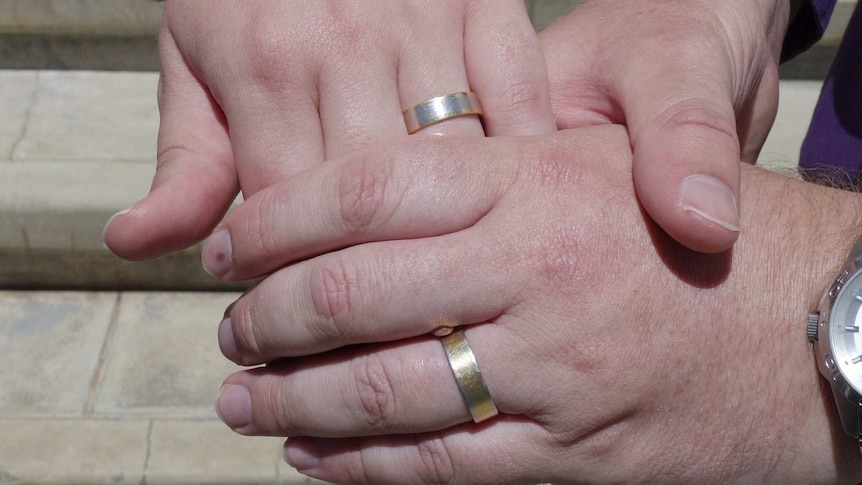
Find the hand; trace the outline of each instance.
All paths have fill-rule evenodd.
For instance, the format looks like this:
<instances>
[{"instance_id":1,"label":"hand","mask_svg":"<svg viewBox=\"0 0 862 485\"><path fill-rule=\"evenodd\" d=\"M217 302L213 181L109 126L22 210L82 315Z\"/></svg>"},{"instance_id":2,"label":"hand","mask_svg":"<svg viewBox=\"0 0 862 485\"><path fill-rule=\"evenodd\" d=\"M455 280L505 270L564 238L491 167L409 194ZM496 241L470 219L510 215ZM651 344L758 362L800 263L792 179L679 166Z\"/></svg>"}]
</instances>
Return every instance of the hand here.
<instances>
[{"instance_id":1,"label":"hand","mask_svg":"<svg viewBox=\"0 0 862 485\"><path fill-rule=\"evenodd\" d=\"M161 113L157 171L150 194L129 211L113 218L106 231L106 245L126 259L150 259L188 246L208 236L241 188L246 197L279 180L373 142L407 135L401 110L439 95L474 89L485 112L484 127L488 135L538 134L555 130L547 88L546 67L522 0L305 0L301 1L263 0L248 1L176 0L167 3L160 41L162 72L159 94ZM427 128L421 134L453 132L481 136L485 134L477 117L464 117Z\"/></svg>"},{"instance_id":2,"label":"hand","mask_svg":"<svg viewBox=\"0 0 862 485\"><path fill-rule=\"evenodd\" d=\"M230 214L205 249L205 263L218 264L228 279L252 277L282 267L233 304L218 332L224 355L241 364L276 363L230 376L222 390L217 407L225 422L242 434L288 436L286 458L307 475L340 483L797 483L855 483L862 479L862 465L856 444L831 428L833 404L825 398L804 332L806 316L858 233L859 197L748 168L741 198L753 210L742 211L747 231L732 253L704 256L676 245L641 214L630 179L631 157L627 134L616 126L524 138L413 138L386 148L347 155L259 192ZM440 326L464 326L485 380L502 414L484 425L472 424L438 340L427 335Z\"/></svg>"},{"instance_id":3,"label":"hand","mask_svg":"<svg viewBox=\"0 0 862 485\"><path fill-rule=\"evenodd\" d=\"M789 17L788 0L665 0L661 1L599 0L587 3L540 35L549 68L553 106L560 129L604 123L627 124L634 152L634 179L640 201L650 216L675 239L695 250L713 253L728 249L736 240L740 231L739 192L740 159L754 164L774 120L778 99L778 60Z\"/></svg>"}]
</instances>

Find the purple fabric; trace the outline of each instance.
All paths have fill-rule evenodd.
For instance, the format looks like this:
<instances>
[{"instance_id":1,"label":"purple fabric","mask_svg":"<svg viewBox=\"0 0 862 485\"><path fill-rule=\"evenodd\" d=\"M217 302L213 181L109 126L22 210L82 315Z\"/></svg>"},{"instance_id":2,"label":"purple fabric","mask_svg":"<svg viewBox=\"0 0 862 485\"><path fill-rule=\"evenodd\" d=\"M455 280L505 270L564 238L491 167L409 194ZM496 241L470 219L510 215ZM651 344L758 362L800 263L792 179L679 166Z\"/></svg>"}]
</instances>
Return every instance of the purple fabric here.
<instances>
[{"instance_id":1,"label":"purple fabric","mask_svg":"<svg viewBox=\"0 0 862 485\"><path fill-rule=\"evenodd\" d=\"M821 38L832 15L837 0L806 0L789 26L782 50L781 61L787 61L810 47Z\"/></svg>"},{"instance_id":2,"label":"purple fabric","mask_svg":"<svg viewBox=\"0 0 862 485\"><path fill-rule=\"evenodd\" d=\"M853 15L832 67L825 82L800 154L800 166L814 172L820 167L840 167L849 173L851 182L856 182L862 169L862 8L857 7Z\"/></svg>"}]
</instances>

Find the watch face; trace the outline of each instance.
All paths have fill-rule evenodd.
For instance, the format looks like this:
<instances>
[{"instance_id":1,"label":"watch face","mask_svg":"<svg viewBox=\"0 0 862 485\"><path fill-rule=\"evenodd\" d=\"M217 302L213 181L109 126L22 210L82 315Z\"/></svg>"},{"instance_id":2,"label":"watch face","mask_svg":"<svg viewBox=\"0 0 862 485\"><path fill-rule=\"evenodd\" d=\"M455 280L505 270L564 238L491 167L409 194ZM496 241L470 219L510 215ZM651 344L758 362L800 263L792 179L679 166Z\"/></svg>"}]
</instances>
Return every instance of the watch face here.
<instances>
[{"instance_id":1,"label":"watch face","mask_svg":"<svg viewBox=\"0 0 862 485\"><path fill-rule=\"evenodd\" d=\"M832 310L829 325L830 345L835 363L849 384L859 393L862 389L862 270L854 274L844 285L836 297Z\"/></svg>"}]
</instances>

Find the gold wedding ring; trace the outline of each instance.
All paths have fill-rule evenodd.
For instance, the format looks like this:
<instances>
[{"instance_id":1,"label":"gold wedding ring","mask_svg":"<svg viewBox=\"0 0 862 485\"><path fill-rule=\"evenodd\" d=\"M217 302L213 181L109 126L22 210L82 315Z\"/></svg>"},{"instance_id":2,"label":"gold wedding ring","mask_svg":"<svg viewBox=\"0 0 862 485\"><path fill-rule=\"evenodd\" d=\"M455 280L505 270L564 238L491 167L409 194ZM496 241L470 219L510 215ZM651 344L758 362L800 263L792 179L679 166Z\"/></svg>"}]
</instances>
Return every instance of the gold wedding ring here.
<instances>
[{"instance_id":1,"label":"gold wedding ring","mask_svg":"<svg viewBox=\"0 0 862 485\"><path fill-rule=\"evenodd\" d=\"M408 133L412 134L431 125L450 119L462 116L483 114L479 101L475 93L471 92L459 92L433 98L407 109L402 112Z\"/></svg>"},{"instance_id":2,"label":"gold wedding ring","mask_svg":"<svg viewBox=\"0 0 862 485\"><path fill-rule=\"evenodd\" d=\"M491 396L483 379L474 355L463 330L457 330L441 339L445 351L450 365L463 398L475 423L480 423L497 415L498 410Z\"/></svg>"}]
</instances>

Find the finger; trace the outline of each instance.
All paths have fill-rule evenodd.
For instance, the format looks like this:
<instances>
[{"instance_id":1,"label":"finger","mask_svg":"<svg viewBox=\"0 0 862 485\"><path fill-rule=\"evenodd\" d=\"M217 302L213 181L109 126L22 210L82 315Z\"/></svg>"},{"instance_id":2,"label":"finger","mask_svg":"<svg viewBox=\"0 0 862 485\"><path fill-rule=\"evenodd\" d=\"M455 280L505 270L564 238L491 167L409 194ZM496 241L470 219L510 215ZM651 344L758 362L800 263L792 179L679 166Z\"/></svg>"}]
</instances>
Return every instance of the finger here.
<instances>
[{"instance_id":1,"label":"finger","mask_svg":"<svg viewBox=\"0 0 862 485\"><path fill-rule=\"evenodd\" d=\"M471 3L466 17L465 38L465 60L471 85L477 93L484 111L483 120L485 131L489 136L520 135L537 135L556 131L556 125L550 102L547 69L537 37L526 10L525 2L519 0L483 0Z\"/></svg>"},{"instance_id":2,"label":"finger","mask_svg":"<svg viewBox=\"0 0 862 485\"><path fill-rule=\"evenodd\" d=\"M488 212L514 175L513 165L502 163L505 144L491 146L467 144L467 140L443 140L422 136L375 152L365 152L302 174L258 194L227 216L217 232L208 240L203 249L203 263L208 272L229 280L245 279L265 274L293 261L347 246L378 240L427 237L458 231L475 223ZM482 160L494 160L495 165L487 170L475 169ZM480 150L475 157L468 154L471 149Z\"/></svg>"},{"instance_id":3,"label":"finger","mask_svg":"<svg viewBox=\"0 0 862 485\"><path fill-rule=\"evenodd\" d=\"M282 358L313 354L353 344L390 341L428 334L442 327L452 327L489 321L502 314L515 303L522 286L513 281L515 274L506 279L496 272L477 272L473 268L492 267L496 262L489 258L487 249L496 243L492 240L483 241L480 231L470 229L458 233L429 239L374 243L353 247L290 266L272 275L233 304L219 331L219 344L226 357L241 365L254 365L269 362ZM429 282L446 282L438 285Z\"/></svg>"},{"instance_id":4,"label":"finger","mask_svg":"<svg viewBox=\"0 0 862 485\"><path fill-rule=\"evenodd\" d=\"M405 33L401 51L398 81L401 105L403 109L410 108L436 97L471 90L464 61L464 16L462 11L441 7L437 3L429 2L413 7L422 9L414 15L425 19L421 30ZM484 136L484 131L478 116L470 115L446 120L429 126L415 133L420 135L439 134L456 134L472 136ZM458 35L442 35L437 29L431 30L429 26L446 26L447 32L452 32Z\"/></svg>"},{"instance_id":5,"label":"finger","mask_svg":"<svg viewBox=\"0 0 862 485\"><path fill-rule=\"evenodd\" d=\"M738 200L740 171L740 151L734 111L731 73L726 59L719 59L713 53L721 50L717 47L705 46L699 33L691 42L679 44L692 46L688 52L669 50L653 45L649 52L662 54L647 56L635 51L614 65L620 66L612 73L615 94L624 110L634 150L634 179L639 198L649 215L675 239L694 250L713 253L728 249L737 239L740 229Z\"/></svg>"},{"instance_id":6,"label":"finger","mask_svg":"<svg viewBox=\"0 0 862 485\"><path fill-rule=\"evenodd\" d=\"M258 96L251 96L240 91L233 92L224 103L230 126L239 179L245 199L266 187L325 161L324 143L315 101L308 92L298 91L264 91Z\"/></svg>"},{"instance_id":7,"label":"finger","mask_svg":"<svg viewBox=\"0 0 862 485\"><path fill-rule=\"evenodd\" d=\"M545 445L547 433L537 424L520 418L499 416L490 423L481 427L466 425L431 434L353 439L291 438L285 444L284 457L289 464L310 477L335 483L414 484L440 483L459 484L539 483L551 480L555 477L527 475L527 470L545 470L549 459Z\"/></svg>"},{"instance_id":8,"label":"finger","mask_svg":"<svg viewBox=\"0 0 862 485\"><path fill-rule=\"evenodd\" d=\"M320 118L325 140L326 159L331 160L352 152L373 142L384 141L406 136L407 132L401 111L398 89L397 55L394 48L388 49L388 44L376 38L361 37L352 41L344 40L329 49L331 60L324 66L320 75ZM333 35L338 41L344 37Z\"/></svg>"},{"instance_id":9,"label":"finger","mask_svg":"<svg viewBox=\"0 0 862 485\"><path fill-rule=\"evenodd\" d=\"M222 420L236 432L246 435L341 437L386 434L393 432L418 432L445 428L469 420L470 416L462 399L440 341L431 336L370 349L360 348L305 358L270 367L240 372L226 379L217 402L217 409Z\"/></svg>"},{"instance_id":10,"label":"finger","mask_svg":"<svg viewBox=\"0 0 862 485\"><path fill-rule=\"evenodd\" d=\"M237 192L237 181L229 137L222 113L207 89L192 72L181 56L170 32L164 27L159 37L161 70L159 93L160 117L157 170L149 195L126 212L118 214L107 223L103 238L106 246L123 258L134 260L152 259L188 247L207 236L228 209Z\"/></svg>"},{"instance_id":11,"label":"finger","mask_svg":"<svg viewBox=\"0 0 862 485\"><path fill-rule=\"evenodd\" d=\"M209 84L214 96L225 112L229 126L239 183L246 198L265 187L325 161L324 141L319 116L318 72L301 45L291 40L293 33L283 25L283 19L293 17L291 2L261 2L244 5L227 3L219 8L230 9L231 26L208 24L204 15L178 15L174 18L182 44L200 66L200 71ZM215 30L223 32L203 43L193 36L197 33ZM180 9L189 5L178 3L173 8Z\"/></svg>"},{"instance_id":12,"label":"finger","mask_svg":"<svg viewBox=\"0 0 862 485\"><path fill-rule=\"evenodd\" d=\"M372 346L355 347L310 357L289 360L274 366L239 372L227 378L217 401L217 409L222 420L236 432L246 435L349 437L434 431L471 421L471 415L462 397L440 340L430 335L410 340ZM516 338L493 322L465 330L484 380L500 412L504 414L520 414L539 405L535 397L524 396L521 388L532 387L532 383L514 384L503 376L521 375L533 368L534 360L526 359L517 371L511 369L511 362L518 359L519 353L510 351L505 356L499 349L519 349Z\"/></svg>"}]
</instances>

